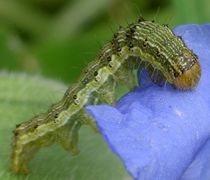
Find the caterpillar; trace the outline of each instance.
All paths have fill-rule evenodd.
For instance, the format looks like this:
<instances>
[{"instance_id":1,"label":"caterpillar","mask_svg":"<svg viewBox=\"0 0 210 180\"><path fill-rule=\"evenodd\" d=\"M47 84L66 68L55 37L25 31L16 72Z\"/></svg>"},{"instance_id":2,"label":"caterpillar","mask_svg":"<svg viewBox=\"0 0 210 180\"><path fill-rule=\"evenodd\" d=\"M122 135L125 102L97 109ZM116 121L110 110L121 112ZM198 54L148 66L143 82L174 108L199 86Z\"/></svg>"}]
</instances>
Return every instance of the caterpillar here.
<instances>
[{"instance_id":1,"label":"caterpillar","mask_svg":"<svg viewBox=\"0 0 210 180\"><path fill-rule=\"evenodd\" d=\"M194 54L192 50L188 49L181 37L177 37L166 25L161 25L152 21L148 21L141 18L134 23L130 24L126 27L121 27L114 35L113 39L102 48L95 60L84 69L77 83L66 90L65 94L61 100L50 107L48 111L34 117L30 120L17 125L13 132L14 138L12 146L11 165L12 170L17 173L28 173L29 170L28 165L31 159L40 148L48 146L53 143L57 143L63 146L68 151L78 155L79 151L77 144L79 136L79 130L83 124L87 124L96 129L95 123L84 110L85 105L103 103L114 104L115 100L115 96L116 86L121 83L126 85L131 89L136 87L134 71L140 66L147 69L151 79L154 83L159 84L163 81L170 83L176 88L182 90L195 88L198 83L201 75L201 69L198 61L198 57Z\"/></svg>"}]
</instances>

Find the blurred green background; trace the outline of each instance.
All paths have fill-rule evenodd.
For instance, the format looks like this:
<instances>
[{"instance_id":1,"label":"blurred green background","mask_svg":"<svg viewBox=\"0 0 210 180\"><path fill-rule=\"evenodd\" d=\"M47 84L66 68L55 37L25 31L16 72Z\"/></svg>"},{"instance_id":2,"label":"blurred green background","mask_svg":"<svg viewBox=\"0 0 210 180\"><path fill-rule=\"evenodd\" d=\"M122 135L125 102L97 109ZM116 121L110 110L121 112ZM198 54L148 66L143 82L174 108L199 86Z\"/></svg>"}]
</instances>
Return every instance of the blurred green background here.
<instances>
[{"instance_id":1,"label":"blurred green background","mask_svg":"<svg viewBox=\"0 0 210 180\"><path fill-rule=\"evenodd\" d=\"M84 66L94 58L98 51L104 43L112 38L113 31L115 31L119 25L125 25L136 20L141 15L147 19L153 19L161 23L167 24L171 27L181 24L192 23L202 23L209 22L210 13L209 9L210 5L210 0L117 0L17 0L0 0L0 68L5 70L32 73L37 73L47 77L69 83L73 82L78 76Z\"/></svg>"}]
</instances>

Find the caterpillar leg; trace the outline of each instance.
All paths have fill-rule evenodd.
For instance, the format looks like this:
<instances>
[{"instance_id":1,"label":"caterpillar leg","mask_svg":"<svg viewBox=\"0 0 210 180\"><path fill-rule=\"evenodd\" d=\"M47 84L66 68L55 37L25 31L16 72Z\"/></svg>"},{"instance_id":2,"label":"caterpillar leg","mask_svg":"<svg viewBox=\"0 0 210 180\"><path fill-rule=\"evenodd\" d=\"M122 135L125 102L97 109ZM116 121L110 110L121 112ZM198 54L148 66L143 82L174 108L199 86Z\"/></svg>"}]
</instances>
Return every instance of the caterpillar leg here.
<instances>
[{"instance_id":1,"label":"caterpillar leg","mask_svg":"<svg viewBox=\"0 0 210 180\"><path fill-rule=\"evenodd\" d=\"M78 121L83 122L81 123L89 126L90 126L94 132L98 132L98 129L95 122L91 116L83 109L82 108L80 115L78 117Z\"/></svg>"},{"instance_id":2,"label":"caterpillar leg","mask_svg":"<svg viewBox=\"0 0 210 180\"><path fill-rule=\"evenodd\" d=\"M56 138L56 142L62 145L64 149L65 149L70 152L74 155L77 155L79 152L78 144L79 138L79 131L82 125L84 124L88 125L96 132L98 132L98 130L96 126L96 124L93 120L85 111L86 110L81 110L81 111L78 116L73 117L70 119L68 124L58 130L57 136Z\"/></svg>"},{"instance_id":3,"label":"caterpillar leg","mask_svg":"<svg viewBox=\"0 0 210 180\"><path fill-rule=\"evenodd\" d=\"M36 140L29 143L24 143L23 139L21 135L15 136L15 139L13 143L12 159L11 166L12 170L17 173L27 174L29 170L28 165L30 161L34 156L35 154L41 147L48 146L54 142L54 140L51 134L47 134L47 135L41 137Z\"/></svg>"},{"instance_id":4,"label":"caterpillar leg","mask_svg":"<svg viewBox=\"0 0 210 180\"><path fill-rule=\"evenodd\" d=\"M129 69L125 66L124 66L116 73L115 77L116 81L122 84L127 86L129 89L130 90L134 89L135 88L137 83L136 82L136 75L135 77L133 69Z\"/></svg>"},{"instance_id":5,"label":"caterpillar leg","mask_svg":"<svg viewBox=\"0 0 210 180\"><path fill-rule=\"evenodd\" d=\"M74 155L77 155L79 152L78 145L77 145L79 137L79 130L82 125L82 121L81 123L78 119L74 119L68 126L63 127L59 129L56 139L56 142L60 144L66 150L70 152Z\"/></svg>"},{"instance_id":6,"label":"caterpillar leg","mask_svg":"<svg viewBox=\"0 0 210 180\"><path fill-rule=\"evenodd\" d=\"M80 121L76 121L70 134L71 138L70 146L72 150L73 155L74 154L78 154L80 152L78 148L79 133L80 127L81 129L82 123Z\"/></svg>"},{"instance_id":7,"label":"caterpillar leg","mask_svg":"<svg viewBox=\"0 0 210 180\"><path fill-rule=\"evenodd\" d=\"M71 145L72 137L71 138L71 133L74 129L74 127L78 120L75 118L71 118L69 123L63 127L59 128L56 136L56 142L62 146L65 150L72 152L72 154L76 154L73 149Z\"/></svg>"},{"instance_id":8,"label":"caterpillar leg","mask_svg":"<svg viewBox=\"0 0 210 180\"><path fill-rule=\"evenodd\" d=\"M109 105L114 105L116 101L115 93L116 87L116 83L115 81L111 76L106 83L99 89L97 95L100 101L104 103L111 104Z\"/></svg>"},{"instance_id":9,"label":"caterpillar leg","mask_svg":"<svg viewBox=\"0 0 210 180\"><path fill-rule=\"evenodd\" d=\"M27 174L29 170L28 165L28 163L32 157L35 153L36 149L35 151L36 148L33 148L35 150L31 150L33 149L29 147L25 147L24 149L28 149L25 152L17 155L18 151L21 151L18 149L17 148L16 152L13 152L12 157L12 167L11 167L14 172L17 173ZM27 151L29 152L31 153L27 153Z\"/></svg>"},{"instance_id":10,"label":"caterpillar leg","mask_svg":"<svg viewBox=\"0 0 210 180\"><path fill-rule=\"evenodd\" d=\"M162 73L158 70L153 68L154 67L149 67L148 70L151 81L159 86L163 85L164 79L164 77Z\"/></svg>"}]
</instances>

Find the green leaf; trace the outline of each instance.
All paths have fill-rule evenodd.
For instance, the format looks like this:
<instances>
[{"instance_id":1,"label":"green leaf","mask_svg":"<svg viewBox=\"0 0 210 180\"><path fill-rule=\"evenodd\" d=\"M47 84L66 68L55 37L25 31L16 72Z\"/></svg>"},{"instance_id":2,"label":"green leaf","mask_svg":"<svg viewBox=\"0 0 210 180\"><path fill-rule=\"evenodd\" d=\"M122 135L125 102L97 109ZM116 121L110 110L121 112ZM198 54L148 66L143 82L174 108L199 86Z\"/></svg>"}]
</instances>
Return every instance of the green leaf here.
<instances>
[{"instance_id":1,"label":"green leaf","mask_svg":"<svg viewBox=\"0 0 210 180\"><path fill-rule=\"evenodd\" d=\"M8 180L19 179L25 179L26 177L29 179L47 179L54 180L52 179L91 180L98 179L102 180L113 179L130 179L119 159L112 153L104 142L100 134L95 133L87 126L83 126L81 130L79 145L81 151L78 156L73 156L68 152L61 148L61 146L55 144L47 148L43 148L36 155L30 164L30 172L28 176L14 174L10 169L10 159L12 139L13 134L12 131L16 124L29 119L36 114L47 110L48 107L53 103L59 100L62 96L67 87L61 83L50 80L47 80L37 76L30 76L23 74L13 74L1 71L0 76L1 87L0 85L0 113L1 117L0 124L0 179Z\"/></svg>"}]
</instances>

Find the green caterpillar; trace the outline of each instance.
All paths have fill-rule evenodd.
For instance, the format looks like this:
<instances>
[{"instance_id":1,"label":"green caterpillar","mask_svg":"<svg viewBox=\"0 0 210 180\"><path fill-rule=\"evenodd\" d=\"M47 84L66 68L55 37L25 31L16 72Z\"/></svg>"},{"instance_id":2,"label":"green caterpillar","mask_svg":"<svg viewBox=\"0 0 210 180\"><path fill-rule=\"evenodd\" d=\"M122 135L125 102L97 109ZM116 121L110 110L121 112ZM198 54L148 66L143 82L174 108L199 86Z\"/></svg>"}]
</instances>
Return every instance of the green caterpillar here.
<instances>
[{"instance_id":1,"label":"green caterpillar","mask_svg":"<svg viewBox=\"0 0 210 180\"><path fill-rule=\"evenodd\" d=\"M59 143L67 150L75 154L79 153L77 145L80 127L84 124L88 124L95 128L95 124L84 110L86 105L104 102L110 104L114 104L116 87L118 83L125 83L131 90L135 85L135 77L133 71L140 66L146 68L149 72L152 81L158 84L164 80L171 84L176 88L181 89L190 89L195 87L200 79L201 71L197 56L190 50L186 46L180 37L175 36L171 30L166 26L158 24L152 21L146 21L141 18L135 23L131 24L124 28L121 27L110 42L104 47L96 58L83 72L77 83L68 89L62 99L57 103L51 106L47 112L34 117L29 121L17 125L14 131L14 137L12 153L12 160L11 164L13 172L22 173L28 173L28 163L33 156L40 148L51 145L53 143Z\"/></svg>"}]
</instances>

